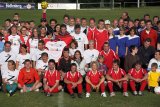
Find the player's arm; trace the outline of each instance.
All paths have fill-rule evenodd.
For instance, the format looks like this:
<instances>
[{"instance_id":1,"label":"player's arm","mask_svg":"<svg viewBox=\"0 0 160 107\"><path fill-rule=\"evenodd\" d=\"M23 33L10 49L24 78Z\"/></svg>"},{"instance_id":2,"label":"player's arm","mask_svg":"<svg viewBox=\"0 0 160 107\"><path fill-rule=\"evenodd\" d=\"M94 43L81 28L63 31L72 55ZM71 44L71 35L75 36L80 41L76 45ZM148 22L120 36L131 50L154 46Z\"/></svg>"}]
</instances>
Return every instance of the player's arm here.
<instances>
[{"instance_id":1,"label":"player's arm","mask_svg":"<svg viewBox=\"0 0 160 107\"><path fill-rule=\"evenodd\" d=\"M110 81L117 83L118 81L113 79L109 74L106 74L106 78L109 82Z\"/></svg>"},{"instance_id":2,"label":"player's arm","mask_svg":"<svg viewBox=\"0 0 160 107\"><path fill-rule=\"evenodd\" d=\"M132 77L130 73L128 73L128 79L136 81L136 78Z\"/></svg>"},{"instance_id":3,"label":"player's arm","mask_svg":"<svg viewBox=\"0 0 160 107\"><path fill-rule=\"evenodd\" d=\"M127 55L128 51L128 47L126 47L125 57Z\"/></svg>"},{"instance_id":4,"label":"player's arm","mask_svg":"<svg viewBox=\"0 0 160 107\"><path fill-rule=\"evenodd\" d=\"M93 87L94 86L90 80L88 76L86 76L85 80L87 80L85 81Z\"/></svg>"},{"instance_id":5,"label":"player's arm","mask_svg":"<svg viewBox=\"0 0 160 107\"><path fill-rule=\"evenodd\" d=\"M105 79L103 75L102 75L100 79L98 86L97 84L98 87L103 83Z\"/></svg>"},{"instance_id":6,"label":"player's arm","mask_svg":"<svg viewBox=\"0 0 160 107\"><path fill-rule=\"evenodd\" d=\"M74 82L67 80L69 79L65 78L64 81L66 84L72 84Z\"/></svg>"},{"instance_id":7,"label":"player's arm","mask_svg":"<svg viewBox=\"0 0 160 107\"><path fill-rule=\"evenodd\" d=\"M116 54L118 54L118 46L116 46Z\"/></svg>"},{"instance_id":8,"label":"player's arm","mask_svg":"<svg viewBox=\"0 0 160 107\"><path fill-rule=\"evenodd\" d=\"M33 61L33 68L36 68L36 61Z\"/></svg>"},{"instance_id":9,"label":"player's arm","mask_svg":"<svg viewBox=\"0 0 160 107\"><path fill-rule=\"evenodd\" d=\"M16 61L16 69L20 68L19 67L19 61Z\"/></svg>"},{"instance_id":10,"label":"player's arm","mask_svg":"<svg viewBox=\"0 0 160 107\"><path fill-rule=\"evenodd\" d=\"M127 81L128 79L128 75L123 75L125 76L118 80L121 81Z\"/></svg>"},{"instance_id":11,"label":"player's arm","mask_svg":"<svg viewBox=\"0 0 160 107\"><path fill-rule=\"evenodd\" d=\"M83 78L81 76L78 81L77 80L76 84L81 84L83 80Z\"/></svg>"},{"instance_id":12,"label":"player's arm","mask_svg":"<svg viewBox=\"0 0 160 107\"><path fill-rule=\"evenodd\" d=\"M37 88L35 87L39 84L39 80L36 80L36 81L31 88L31 91L35 89Z\"/></svg>"},{"instance_id":13,"label":"player's arm","mask_svg":"<svg viewBox=\"0 0 160 107\"><path fill-rule=\"evenodd\" d=\"M141 80L142 81L147 80L148 79L148 75L147 72Z\"/></svg>"},{"instance_id":14,"label":"player's arm","mask_svg":"<svg viewBox=\"0 0 160 107\"><path fill-rule=\"evenodd\" d=\"M56 88L56 86L57 88L59 84L59 80L56 80L56 81L55 85L50 88L52 90Z\"/></svg>"}]
</instances>

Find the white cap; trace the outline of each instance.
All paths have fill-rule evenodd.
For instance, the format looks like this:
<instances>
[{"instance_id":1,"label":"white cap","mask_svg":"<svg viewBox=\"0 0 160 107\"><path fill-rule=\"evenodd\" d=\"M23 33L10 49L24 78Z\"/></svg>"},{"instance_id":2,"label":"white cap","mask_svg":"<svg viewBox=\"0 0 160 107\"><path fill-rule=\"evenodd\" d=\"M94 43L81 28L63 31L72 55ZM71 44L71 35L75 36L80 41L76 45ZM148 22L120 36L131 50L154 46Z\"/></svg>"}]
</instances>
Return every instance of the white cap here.
<instances>
[{"instance_id":1,"label":"white cap","mask_svg":"<svg viewBox=\"0 0 160 107\"><path fill-rule=\"evenodd\" d=\"M110 24L110 20L105 20L105 24Z\"/></svg>"}]
</instances>

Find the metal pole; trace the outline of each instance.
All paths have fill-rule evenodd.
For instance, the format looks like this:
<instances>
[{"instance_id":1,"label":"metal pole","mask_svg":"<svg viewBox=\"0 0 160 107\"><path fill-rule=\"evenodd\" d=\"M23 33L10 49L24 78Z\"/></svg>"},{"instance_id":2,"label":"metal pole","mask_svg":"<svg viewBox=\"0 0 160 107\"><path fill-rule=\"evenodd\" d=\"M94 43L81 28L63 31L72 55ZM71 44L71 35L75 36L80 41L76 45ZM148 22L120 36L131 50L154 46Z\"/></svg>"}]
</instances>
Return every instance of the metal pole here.
<instances>
[{"instance_id":1,"label":"metal pole","mask_svg":"<svg viewBox=\"0 0 160 107\"><path fill-rule=\"evenodd\" d=\"M78 10L78 0L76 2L76 10Z\"/></svg>"},{"instance_id":2,"label":"metal pole","mask_svg":"<svg viewBox=\"0 0 160 107\"><path fill-rule=\"evenodd\" d=\"M137 6L139 9L140 5L140 0L138 0L137 2Z\"/></svg>"},{"instance_id":3,"label":"metal pole","mask_svg":"<svg viewBox=\"0 0 160 107\"><path fill-rule=\"evenodd\" d=\"M112 9L114 9L114 0L112 0Z\"/></svg>"}]
</instances>

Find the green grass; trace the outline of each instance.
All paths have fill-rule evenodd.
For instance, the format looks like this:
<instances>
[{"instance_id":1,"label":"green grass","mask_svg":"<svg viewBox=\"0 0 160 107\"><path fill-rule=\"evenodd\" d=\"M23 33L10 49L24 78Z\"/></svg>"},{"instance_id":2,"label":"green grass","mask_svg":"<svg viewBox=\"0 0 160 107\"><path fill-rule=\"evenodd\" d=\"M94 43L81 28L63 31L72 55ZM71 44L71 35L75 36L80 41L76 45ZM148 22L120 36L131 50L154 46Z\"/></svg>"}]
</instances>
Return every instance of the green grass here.
<instances>
[{"instance_id":1,"label":"green grass","mask_svg":"<svg viewBox=\"0 0 160 107\"><path fill-rule=\"evenodd\" d=\"M145 13L149 13L151 16L152 17L159 14L160 7L148 7L146 8L138 8L140 9L134 8L127 8L111 10L79 10L47 10L47 15L48 19L53 18L57 19L59 23L62 23L62 19L64 14L68 14L72 16L79 17L84 17L88 19L92 17L96 18L96 20L100 19L100 18L113 20L113 19L117 18L117 20L120 16L122 12L127 11L129 11L128 12L132 19L139 18L143 18L143 16ZM14 13L16 12L20 13L21 19L22 20L26 21L30 21L31 19L35 20L37 24L39 24L42 12L41 10L0 10L0 25L2 24L4 20L8 18L12 19Z\"/></svg>"},{"instance_id":2,"label":"green grass","mask_svg":"<svg viewBox=\"0 0 160 107\"><path fill-rule=\"evenodd\" d=\"M134 96L129 93L130 96L128 97L124 97L123 98L122 93L118 92L115 97L111 97L107 96L107 98L105 98L101 97L99 93L91 93L91 97L89 98L85 98L85 94L84 94L82 99L81 99L77 97L74 99L71 98L67 93L61 92L57 94L53 94L55 95L51 97L47 97L43 95L45 94L33 92L29 93L21 94L17 92L15 96L11 97L9 97L2 93L0 93L0 107L40 107L160 107L160 105L159 101L160 95L156 95L152 93L145 92L145 95L143 96Z\"/></svg>"}]
</instances>

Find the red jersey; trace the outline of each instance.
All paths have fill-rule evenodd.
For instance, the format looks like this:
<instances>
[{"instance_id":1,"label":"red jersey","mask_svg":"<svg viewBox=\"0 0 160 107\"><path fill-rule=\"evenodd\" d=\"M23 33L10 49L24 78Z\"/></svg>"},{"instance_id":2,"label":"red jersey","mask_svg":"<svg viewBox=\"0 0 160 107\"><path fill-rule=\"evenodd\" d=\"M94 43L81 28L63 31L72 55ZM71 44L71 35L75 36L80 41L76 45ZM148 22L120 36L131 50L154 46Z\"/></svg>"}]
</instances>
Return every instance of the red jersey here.
<instances>
[{"instance_id":1,"label":"red jersey","mask_svg":"<svg viewBox=\"0 0 160 107\"><path fill-rule=\"evenodd\" d=\"M19 73L18 80L18 84L19 82L22 87L24 84L28 84L36 82L38 80L39 82L40 78L36 70L37 69L31 68L30 67L30 72L27 72L25 67L21 69Z\"/></svg>"},{"instance_id":2,"label":"red jersey","mask_svg":"<svg viewBox=\"0 0 160 107\"><path fill-rule=\"evenodd\" d=\"M89 26L87 34L88 41L95 39L94 38L95 33L97 29L95 26L92 30Z\"/></svg>"},{"instance_id":3,"label":"red jersey","mask_svg":"<svg viewBox=\"0 0 160 107\"><path fill-rule=\"evenodd\" d=\"M108 33L108 31L106 30L101 31L97 30L96 29L94 37L95 43L95 49L96 49L100 52L102 50L104 43L105 42L109 40Z\"/></svg>"},{"instance_id":4,"label":"red jersey","mask_svg":"<svg viewBox=\"0 0 160 107\"><path fill-rule=\"evenodd\" d=\"M47 79L47 85L52 86L54 86L57 80L58 82L60 79L60 72L56 70L54 72L50 72L49 70L45 72L44 78Z\"/></svg>"},{"instance_id":5,"label":"red jersey","mask_svg":"<svg viewBox=\"0 0 160 107\"><path fill-rule=\"evenodd\" d=\"M115 80L116 80L123 78L126 74L126 72L122 69L120 67L116 73L113 69L114 68L110 69L107 73L107 75L108 75Z\"/></svg>"},{"instance_id":6,"label":"red jersey","mask_svg":"<svg viewBox=\"0 0 160 107\"><path fill-rule=\"evenodd\" d=\"M130 69L128 74L132 76L134 78L138 79L142 79L147 73L147 71L146 70L142 68L138 71L137 72L135 68L131 68L133 69Z\"/></svg>"},{"instance_id":7,"label":"red jersey","mask_svg":"<svg viewBox=\"0 0 160 107\"><path fill-rule=\"evenodd\" d=\"M145 39L150 38L151 40L151 46L156 47L157 41L157 37L158 37L157 33L158 32L152 29L150 30L149 35L146 31L146 29L142 31L141 34L141 43L143 44L145 40Z\"/></svg>"},{"instance_id":8,"label":"red jersey","mask_svg":"<svg viewBox=\"0 0 160 107\"><path fill-rule=\"evenodd\" d=\"M119 59L118 55L111 49L110 48L107 54L103 49L100 53L100 55L103 55L104 57L104 63L107 67L109 69L113 68L112 67L113 62L115 59Z\"/></svg>"},{"instance_id":9,"label":"red jersey","mask_svg":"<svg viewBox=\"0 0 160 107\"><path fill-rule=\"evenodd\" d=\"M72 82L78 82L78 80L83 76L79 73L81 72L76 71L78 72L75 72L74 76L71 72L72 71L68 72L67 71L65 78L66 79Z\"/></svg>"},{"instance_id":10,"label":"red jersey","mask_svg":"<svg viewBox=\"0 0 160 107\"><path fill-rule=\"evenodd\" d=\"M67 45L68 47L73 39L71 35L70 37L69 33L68 35L63 35L65 36L60 35L56 36L56 39L59 40L64 41Z\"/></svg>"},{"instance_id":11,"label":"red jersey","mask_svg":"<svg viewBox=\"0 0 160 107\"><path fill-rule=\"evenodd\" d=\"M94 84L98 84L100 80L103 75L102 73L98 71L94 74L93 71L89 71L88 70L87 75L92 83Z\"/></svg>"}]
</instances>

